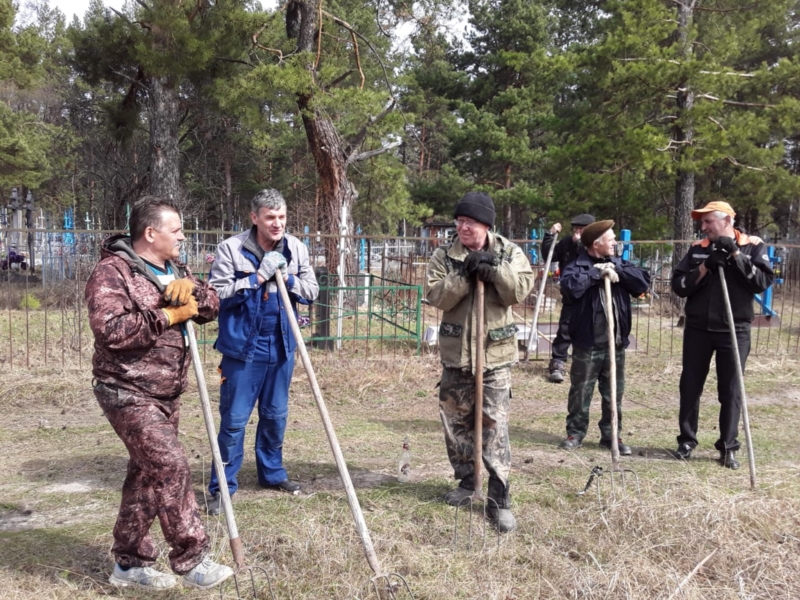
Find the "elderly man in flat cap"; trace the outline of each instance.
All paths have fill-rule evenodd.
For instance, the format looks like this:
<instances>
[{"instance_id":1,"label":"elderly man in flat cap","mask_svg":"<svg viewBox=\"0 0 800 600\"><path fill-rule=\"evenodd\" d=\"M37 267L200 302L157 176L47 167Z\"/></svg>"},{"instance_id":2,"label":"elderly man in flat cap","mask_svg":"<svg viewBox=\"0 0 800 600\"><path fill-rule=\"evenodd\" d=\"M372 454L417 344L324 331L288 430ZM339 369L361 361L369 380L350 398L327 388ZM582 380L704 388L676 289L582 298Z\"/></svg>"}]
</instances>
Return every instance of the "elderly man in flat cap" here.
<instances>
[{"instance_id":1,"label":"elderly man in flat cap","mask_svg":"<svg viewBox=\"0 0 800 600\"><path fill-rule=\"evenodd\" d=\"M741 398L737 383L735 360L719 270L724 269L742 370L750 350L750 326L754 317L753 294L765 291L772 283L773 273L763 240L747 235L733 228L735 213L727 202L716 201L691 212L692 219L701 221L701 230L707 237L694 243L673 272L672 289L678 296L687 298L685 309L686 316L683 343L683 368L680 381L680 401L677 457L687 460L698 443L697 436L700 400L712 356L716 352L716 369L718 381L719 421L719 438L714 445L720 453L720 464L731 469L738 469L740 465L736 457L740 445L737 438Z\"/></svg>"},{"instance_id":2,"label":"elderly man in flat cap","mask_svg":"<svg viewBox=\"0 0 800 600\"><path fill-rule=\"evenodd\" d=\"M508 427L511 392L511 366L518 361L516 327L511 307L527 298L535 281L528 258L517 245L490 231L496 221L493 200L485 193L469 192L459 201L454 212L457 236L446 246L441 246L433 253L427 272L427 301L443 311L439 334L439 345L443 371L440 383L439 404L448 456L459 486L445 495L447 504L458 506L469 498L474 488L474 431L475 357L476 336L475 293L478 279L485 284L484 329L483 420L482 461L489 474L487 513L499 531L506 532L516 529L516 522L512 514L509 490L510 454Z\"/></svg>"},{"instance_id":3,"label":"elderly man in flat cap","mask_svg":"<svg viewBox=\"0 0 800 600\"><path fill-rule=\"evenodd\" d=\"M571 344L569 333L569 323L572 307L572 302L568 297L562 294L562 306L559 318L557 333L551 345L551 358L548 369L550 382L561 383L564 379L569 348ZM580 240L584 228L595 221L594 216L590 214L581 214L571 218L571 235L563 237L555 246L553 250L553 262L558 262L560 271L563 272L567 265L574 261L582 247ZM549 231L545 233L542 243L542 254L546 256L562 227L560 223L555 223Z\"/></svg>"},{"instance_id":4,"label":"elderly man in flat cap","mask_svg":"<svg viewBox=\"0 0 800 600\"><path fill-rule=\"evenodd\" d=\"M601 418L599 422L601 448L611 449L611 379L604 276L611 281L613 312L615 322L616 396L619 431L622 423L621 402L624 390L625 349L628 345L631 326L631 296L638 297L649 288L649 274L628 261L624 261L614 255L616 243L612 220L603 220L585 227L580 238L585 250L561 274L561 291L574 303L570 323L569 332L573 346L573 358L570 373L571 384L568 397L568 415L566 421L567 438L559 445L562 449L573 450L579 448L588 430L590 405L596 382L602 399ZM619 439L614 441L618 446L620 455L631 455L631 448Z\"/></svg>"}]
</instances>

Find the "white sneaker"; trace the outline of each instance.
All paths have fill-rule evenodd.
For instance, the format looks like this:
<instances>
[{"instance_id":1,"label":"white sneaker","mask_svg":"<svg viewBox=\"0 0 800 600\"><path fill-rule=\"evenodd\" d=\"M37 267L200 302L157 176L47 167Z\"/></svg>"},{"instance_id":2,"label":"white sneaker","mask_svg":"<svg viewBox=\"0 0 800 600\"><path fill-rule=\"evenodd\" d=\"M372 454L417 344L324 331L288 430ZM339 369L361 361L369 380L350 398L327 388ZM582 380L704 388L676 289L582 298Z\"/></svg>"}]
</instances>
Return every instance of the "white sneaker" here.
<instances>
[{"instance_id":1,"label":"white sneaker","mask_svg":"<svg viewBox=\"0 0 800 600\"><path fill-rule=\"evenodd\" d=\"M183 576L184 585L202 589L209 589L223 582L232 576L235 572L230 567L216 563L208 555L201 562Z\"/></svg>"},{"instance_id":2,"label":"white sneaker","mask_svg":"<svg viewBox=\"0 0 800 600\"><path fill-rule=\"evenodd\" d=\"M172 575L161 572L151 567L132 567L127 570L124 570L116 563L108 582L116 586L123 587L132 586L141 588L158 590L172 588L177 584L177 580Z\"/></svg>"}]
</instances>

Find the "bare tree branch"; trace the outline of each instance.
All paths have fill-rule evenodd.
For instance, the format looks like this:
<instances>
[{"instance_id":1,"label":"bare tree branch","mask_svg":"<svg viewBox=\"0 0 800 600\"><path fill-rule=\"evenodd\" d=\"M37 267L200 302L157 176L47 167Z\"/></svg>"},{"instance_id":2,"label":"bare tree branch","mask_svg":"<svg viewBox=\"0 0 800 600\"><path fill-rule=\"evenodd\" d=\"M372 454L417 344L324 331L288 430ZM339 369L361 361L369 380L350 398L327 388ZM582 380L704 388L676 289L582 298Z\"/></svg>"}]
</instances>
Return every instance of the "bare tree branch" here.
<instances>
[{"instance_id":1,"label":"bare tree branch","mask_svg":"<svg viewBox=\"0 0 800 600\"><path fill-rule=\"evenodd\" d=\"M335 87L347 78L351 74L353 73L353 69L349 69L328 84L321 87L325 90Z\"/></svg>"},{"instance_id":2,"label":"bare tree branch","mask_svg":"<svg viewBox=\"0 0 800 600\"><path fill-rule=\"evenodd\" d=\"M222 57L214 57L214 60L231 63L238 64L242 64L251 67L256 67L252 63L238 59L233 59Z\"/></svg>"},{"instance_id":3,"label":"bare tree branch","mask_svg":"<svg viewBox=\"0 0 800 600\"><path fill-rule=\"evenodd\" d=\"M734 157L728 156L724 158L730 163L735 166L749 170L761 172L768 170L763 168L748 166L738 162Z\"/></svg>"},{"instance_id":4,"label":"bare tree branch","mask_svg":"<svg viewBox=\"0 0 800 600\"><path fill-rule=\"evenodd\" d=\"M343 27L363 40L372 51L382 68L387 88L387 89L394 100L394 96L386 67L377 51L368 39L343 20L321 9L321 14L329 18L342 27Z\"/></svg>"},{"instance_id":5,"label":"bare tree branch","mask_svg":"<svg viewBox=\"0 0 800 600\"><path fill-rule=\"evenodd\" d=\"M360 83L359 90L363 90L364 85L365 81L365 76L362 68L361 63L358 45L357 39L353 31L351 29L351 37L353 44L356 63L357 68L360 76Z\"/></svg>"},{"instance_id":6,"label":"bare tree branch","mask_svg":"<svg viewBox=\"0 0 800 600\"><path fill-rule=\"evenodd\" d=\"M318 27L317 46L317 51L315 60L314 65L314 72L316 73L318 69L320 63L321 57L321 44L323 29L322 20L323 10L322 8L323 4L323 0L318 0L318 12L317 23Z\"/></svg>"},{"instance_id":7,"label":"bare tree branch","mask_svg":"<svg viewBox=\"0 0 800 600\"><path fill-rule=\"evenodd\" d=\"M721 99L710 94L697 94L694 98L701 99L705 99L717 102L721 102L727 105L747 107L770 108L775 108L777 105L762 103L757 103L741 102Z\"/></svg>"},{"instance_id":8,"label":"bare tree branch","mask_svg":"<svg viewBox=\"0 0 800 600\"><path fill-rule=\"evenodd\" d=\"M379 114L373 117L370 117L365 125L358 131L349 144L349 147L353 149L352 155L357 147L361 145L366 136L369 126L374 124L380 121L388 115L393 109L396 103L396 102L393 98L383 111Z\"/></svg>"},{"instance_id":9,"label":"bare tree branch","mask_svg":"<svg viewBox=\"0 0 800 600\"><path fill-rule=\"evenodd\" d=\"M678 65L683 65L683 62L675 59L658 59L656 60L648 58L617 58L621 62L641 62L664 63ZM732 71L711 71L701 70L697 72L704 75L717 75L732 76L750 78L756 77L756 73L743 73Z\"/></svg>"},{"instance_id":10,"label":"bare tree branch","mask_svg":"<svg viewBox=\"0 0 800 600\"><path fill-rule=\"evenodd\" d=\"M631 164L631 161L627 161L612 169L600 169L600 172L606 174L614 174L622 170Z\"/></svg>"},{"instance_id":11,"label":"bare tree branch","mask_svg":"<svg viewBox=\"0 0 800 600\"><path fill-rule=\"evenodd\" d=\"M141 69L139 72L139 78L135 79L124 73L113 69L110 69L113 73L129 81L134 85L140 87L146 91L150 92L150 88L141 81Z\"/></svg>"},{"instance_id":12,"label":"bare tree branch","mask_svg":"<svg viewBox=\"0 0 800 600\"><path fill-rule=\"evenodd\" d=\"M660 152L664 152L677 149L682 146L687 146L694 145L698 140L693 139L689 140L677 140L671 139L665 147L661 148L656 148L656 150Z\"/></svg>"},{"instance_id":13,"label":"bare tree branch","mask_svg":"<svg viewBox=\"0 0 800 600\"><path fill-rule=\"evenodd\" d=\"M362 161L367 159L384 153L400 145L403 142L399 141L386 146L382 146L382 147L375 150L367 151L354 156L352 155L348 159L346 164L349 165L356 162Z\"/></svg>"}]
</instances>

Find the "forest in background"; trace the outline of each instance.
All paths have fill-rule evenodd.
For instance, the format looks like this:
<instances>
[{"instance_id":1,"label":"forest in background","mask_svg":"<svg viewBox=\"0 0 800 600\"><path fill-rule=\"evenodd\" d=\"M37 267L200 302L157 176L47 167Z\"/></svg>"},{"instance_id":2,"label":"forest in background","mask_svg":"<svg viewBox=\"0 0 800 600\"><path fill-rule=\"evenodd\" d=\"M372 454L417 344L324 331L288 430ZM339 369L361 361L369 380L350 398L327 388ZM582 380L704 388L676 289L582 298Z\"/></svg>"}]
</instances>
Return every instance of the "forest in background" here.
<instances>
[{"instance_id":1,"label":"forest in background","mask_svg":"<svg viewBox=\"0 0 800 600\"><path fill-rule=\"evenodd\" d=\"M527 238L532 230L586 211L633 230L637 239L690 239L695 232L688 213L694 206L720 198L737 208L739 226L772 242L797 243L800 188L800 0L775 0L292 0L270 9L250 0L130 0L120 12L94 0L84 17L70 23L44 0L16 3L0 0L0 203L7 204L13 187L32 192L36 208L57 217L68 207L105 229L124 227L128 205L144 193L169 196L180 205L189 228L229 230L248 223L248 202L256 190L274 186L287 196L292 229L394 235L434 217L447 220L458 197L471 188L485 190L496 200L498 231L512 238Z\"/></svg>"}]
</instances>

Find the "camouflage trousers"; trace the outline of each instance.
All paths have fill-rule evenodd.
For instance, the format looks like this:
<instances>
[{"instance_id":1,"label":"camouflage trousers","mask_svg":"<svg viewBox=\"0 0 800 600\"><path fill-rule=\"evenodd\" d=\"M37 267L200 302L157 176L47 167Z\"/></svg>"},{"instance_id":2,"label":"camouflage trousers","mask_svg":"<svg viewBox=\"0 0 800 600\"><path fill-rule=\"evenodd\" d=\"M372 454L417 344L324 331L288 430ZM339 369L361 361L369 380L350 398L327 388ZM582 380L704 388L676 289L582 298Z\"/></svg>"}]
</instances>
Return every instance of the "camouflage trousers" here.
<instances>
[{"instance_id":1,"label":"camouflage trousers","mask_svg":"<svg viewBox=\"0 0 800 600\"><path fill-rule=\"evenodd\" d=\"M474 418L474 402L475 380L471 372L444 367L440 386L439 399L440 414L443 425L447 453L456 478L460 480L473 474ZM511 368L505 367L483 373L483 463L488 472L507 486L510 470L511 456L508 426L511 392Z\"/></svg>"},{"instance_id":2,"label":"camouflage trousers","mask_svg":"<svg viewBox=\"0 0 800 600\"><path fill-rule=\"evenodd\" d=\"M157 515L165 539L171 547L169 558L172 570L179 574L185 573L201 562L209 547L209 541L202 523L192 485L188 460L177 436L180 407L179 398L164 401L134 394L128 391L104 384L94 386L94 393L106 417L129 452L127 475L123 485L121 503L113 534L114 540L112 552L121 567L139 567L153 565L159 554L149 532L154 520Z\"/></svg>"},{"instance_id":3,"label":"camouflage trousers","mask_svg":"<svg viewBox=\"0 0 800 600\"><path fill-rule=\"evenodd\" d=\"M582 348L573 346L572 364L570 372L571 384L568 397L568 414L566 420L567 435L582 440L587 433L589 422L589 410L596 383L601 396L601 418L598 423L602 440L611 440L611 404L610 356L607 347ZM621 430L622 417L621 404L625 383L624 378L625 350L620 345L616 350L616 395L618 418L618 424Z\"/></svg>"}]
</instances>

